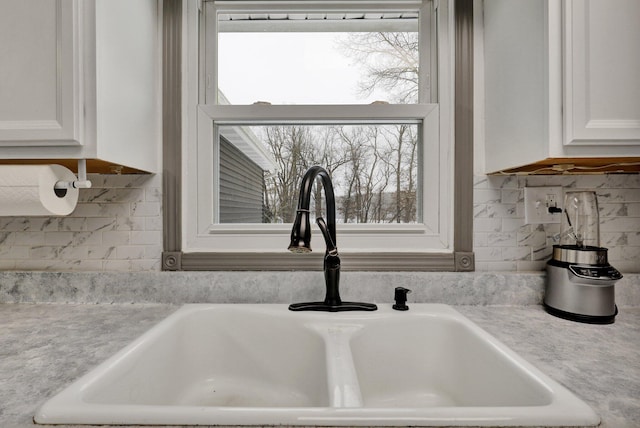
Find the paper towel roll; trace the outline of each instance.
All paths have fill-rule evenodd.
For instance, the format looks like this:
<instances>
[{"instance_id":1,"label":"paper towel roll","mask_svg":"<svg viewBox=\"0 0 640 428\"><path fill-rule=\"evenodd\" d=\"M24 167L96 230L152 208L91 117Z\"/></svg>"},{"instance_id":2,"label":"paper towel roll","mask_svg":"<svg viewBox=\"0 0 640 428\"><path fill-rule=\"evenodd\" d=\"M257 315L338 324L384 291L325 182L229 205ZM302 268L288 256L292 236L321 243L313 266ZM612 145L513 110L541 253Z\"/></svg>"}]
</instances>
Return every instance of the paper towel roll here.
<instances>
[{"instance_id":1,"label":"paper towel roll","mask_svg":"<svg viewBox=\"0 0 640 428\"><path fill-rule=\"evenodd\" d=\"M66 189L64 196L57 196L54 190L55 183L59 181L72 181L76 180L74 173L65 167L58 165L0 165L0 216L37 216L68 215L75 209L78 199L78 189Z\"/></svg>"}]
</instances>

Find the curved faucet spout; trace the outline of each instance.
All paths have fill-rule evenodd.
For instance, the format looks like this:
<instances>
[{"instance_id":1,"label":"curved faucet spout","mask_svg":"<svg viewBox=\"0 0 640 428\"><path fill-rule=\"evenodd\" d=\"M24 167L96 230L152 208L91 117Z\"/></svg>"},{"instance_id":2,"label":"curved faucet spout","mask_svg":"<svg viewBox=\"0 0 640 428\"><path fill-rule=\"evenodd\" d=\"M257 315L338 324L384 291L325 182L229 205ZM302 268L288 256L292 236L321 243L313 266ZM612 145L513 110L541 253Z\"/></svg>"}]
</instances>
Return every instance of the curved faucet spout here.
<instances>
[{"instance_id":1,"label":"curved faucet spout","mask_svg":"<svg viewBox=\"0 0 640 428\"><path fill-rule=\"evenodd\" d=\"M311 231L309 215L312 187L317 177L320 177L323 185L326 203L326 212L327 214L326 229L333 242L334 246L336 245L335 208L335 199L333 187L331 179L327 171L320 166L312 166L305 174L302 181L299 195L297 212L291 234L291 242L289 246L289 250L295 252L310 252Z\"/></svg>"},{"instance_id":2,"label":"curved faucet spout","mask_svg":"<svg viewBox=\"0 0 640 428\"><path fill-rule=\"evenodd\" d=\"M335 312L340 311L363 310L371 311L377 309L376 304L353 302L342 302L339 292L340 268L340 260L338 253L336 240L335 197L331 179L327 171L319 166L313 166L304 175L301 185L298 203L298 207L291 234L291 240L288 250L298 253L311 252L310 202L313 184L317 177L321 178L324 190L326 206L326 222L322 217L318 217L316 221L325 239L326 247L324 262L324 269L326 289L325 301L321 302L311 302L290 304L289 309L295 311L305 310L326 311Z\"/></svg>"}]
</instances>

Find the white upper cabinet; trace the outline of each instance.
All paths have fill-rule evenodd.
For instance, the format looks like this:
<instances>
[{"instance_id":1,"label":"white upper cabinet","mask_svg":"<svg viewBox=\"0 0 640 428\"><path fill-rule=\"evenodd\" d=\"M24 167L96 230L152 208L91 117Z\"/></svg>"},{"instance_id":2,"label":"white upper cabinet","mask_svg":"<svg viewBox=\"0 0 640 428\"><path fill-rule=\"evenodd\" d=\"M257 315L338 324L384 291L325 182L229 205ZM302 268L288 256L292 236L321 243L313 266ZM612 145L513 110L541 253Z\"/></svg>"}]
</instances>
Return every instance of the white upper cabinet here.
<instances>
[{"instance_id":1,"label":"white upper cabinet","mask_svg":"<svg viewBox=\"0 0 640 428\"><path fill-rule=\"evenodd\" d=\"M565 3L564 47L566 52L564 78L564 96L566 121L565 142L570 145L596 144L606 146L637 144L640 140L640 2L636 0L597 1L573 1Z\"/></svg>"},{"instance_id":2,"label":"white upper cabinet","mask_svg":"<svg viewBox=\"0 0 640 428\"><path fill-rule=\"evenodd\" d=\"M74 29L79 27L73 5L67 2L46 1L15 1L0 2L0 78L1 92L0 101L0 147L19 145L81 145L79 132L81 104L78 94L82 91L80 53L74 42Z\"/></svg>"},{"instance_id":3,"label":"white upper cabinet","mask_svg":"<svg viewBox=\"0 0 640 428\"><path fill-rule=\"evenodd\" d=\"M161 99L158 0L50 0L3 0L0 4L0 146L0 162L40 159L87 159L116 167L121 166L141 171L154 172L159 171L159 153L161 145Z\"/></svg>"},{"instance_id":4,"label":"white upper cabinet","mask_svg":"<svg viewBox=\"0 0 640 428\"><path fill-rule=\"evenodd\" d=\"M537 166L560 164L593 165L603 164L628 161L637 162L640 156L640 25L640 2L633 0L602 1L598 0L521 0L485 0L483 10L485 149L485 171L489 173L534 165L523 170L538 170Z\"/></svg>"}]
</instances>

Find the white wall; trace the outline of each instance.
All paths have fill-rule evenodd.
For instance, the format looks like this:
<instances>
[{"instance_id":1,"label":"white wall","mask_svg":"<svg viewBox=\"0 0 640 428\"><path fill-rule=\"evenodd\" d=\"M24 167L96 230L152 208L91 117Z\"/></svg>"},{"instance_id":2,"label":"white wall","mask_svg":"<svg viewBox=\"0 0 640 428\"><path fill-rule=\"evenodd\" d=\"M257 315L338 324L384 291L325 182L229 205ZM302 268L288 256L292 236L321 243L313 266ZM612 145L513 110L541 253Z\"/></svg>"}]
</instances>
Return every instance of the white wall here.
<instances>
[{"instance_id":1,"label":"white wall","mask_svg":"<svg viewBox=\"0 0 640 428\"><path fill-rule=\"evenodd\" d=\"M159 271L162 242L161 175L90 175L94 188L80 190L80 201L75 211L68 217L0 217L0 270L107 271ZM601 207L601 245L609 248L610 262L624 273L640 272L640 175L540 176L491 176L477 175L475 179L474 202L474 250L476 254L476 270L481 271L542 271L551 253L553 243L551 236L559 231L559 225L525 225L524 220L523 190L525 186L559 185L569 188L596 189Z\"/></svg>"},{"instance_id":2,"label":"white wall","mask_svg":"<svg viewBox=\"0 0 640 428\"><path fill-rule=\"evenodd\" d=\"M640 187L640 175L621 174L617 175L526 176L494 176L476 175L474 186L474 248L476 259L476 270L481 271L538 271L544 269L546 261L550 258L553 244L552 236L559 232L560 224L527 225L524 221L524 186L562 186L566 189L595 190L599 200L601 245L609 249L609 262L624 273L640 272Z\"/></svg>"},{"instance_id":3,"label":"white wall","mask_svg":"<svg viewBox=\"0 0 640 428\"><path fill-rule=\"evenodd\" d=\"M94 186L90 189L81 189L78 204L73 213L66 217L0 217L0 270L104 271L159 271L162 248L162 179L160 175L88 175Z\"/></svg>"}]
</instances>

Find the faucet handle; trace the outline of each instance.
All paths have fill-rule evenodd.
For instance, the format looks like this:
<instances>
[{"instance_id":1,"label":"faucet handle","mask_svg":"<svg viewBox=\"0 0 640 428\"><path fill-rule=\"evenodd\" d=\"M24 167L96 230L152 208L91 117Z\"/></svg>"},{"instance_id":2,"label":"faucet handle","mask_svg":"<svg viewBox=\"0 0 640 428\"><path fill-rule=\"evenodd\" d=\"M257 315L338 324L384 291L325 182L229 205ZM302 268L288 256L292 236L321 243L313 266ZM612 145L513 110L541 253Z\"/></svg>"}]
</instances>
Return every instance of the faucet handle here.
<instances>
[{"instance_id":1,"label":"faucet handle","mask_svg":"<svg viewBox=\"0 0 640 428\"><path fill-rule=\"evenodd\" d=\"M337 248L335 243L331 236L331 234L325 221L322 217L317 217L316 222L320 229L322 233L326 243L326 248L327 246L326 252L337 256Z\"/></svg>"},{"instance_id":2,"label":"faucet handle","mask_svg":"<svg viewBox=\"0 0 640 428\"><path fill-rule=\"evenodd\" d=\"M396 287L394 296L395 304L391 307L396 310L405 311L410 308L406 305L407 298L407 294L411 292L411 290L403 287Z\"/></svg>"}]
</instances>

